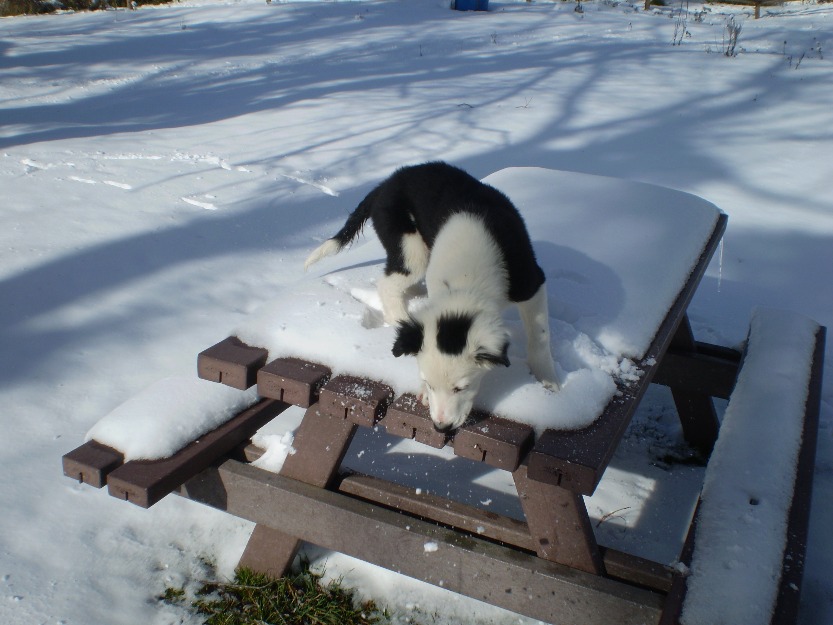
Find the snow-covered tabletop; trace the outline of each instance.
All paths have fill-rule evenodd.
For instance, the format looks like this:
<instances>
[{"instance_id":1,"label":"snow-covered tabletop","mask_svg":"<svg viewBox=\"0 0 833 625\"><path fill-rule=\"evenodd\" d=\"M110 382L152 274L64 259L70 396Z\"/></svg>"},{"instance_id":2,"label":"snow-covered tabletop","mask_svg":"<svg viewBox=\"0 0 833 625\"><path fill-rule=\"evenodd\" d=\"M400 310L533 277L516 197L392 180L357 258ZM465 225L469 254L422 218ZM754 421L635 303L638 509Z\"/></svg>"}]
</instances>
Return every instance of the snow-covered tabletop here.
<instances>
[{"instance_id":1,"label":"snow-covered tabletop","mask_svg":"<svg viewBox=\"0 0 833 625\"><path fill-rule=\"evenodd\" d=\"M709 240L720 212L714 205L695 196L647 184L539 168L506 168L484 179L508 195L519 208L527 224L539 262L546 273L554 352L564 385L558 393L547 392L528 372L522 326L515 310L506 311L513 340L509 351L510 369L498 368L488 374L477 401L481 409L532 425L539 433L547 428L575 429L589 425L599 416L616 391L616 381L630 381L636 373L633 361L642 357ZM320 264L320 274L302 276L298 266L299 281L230 332L248 344L268 349L270 358L294 356L329 365L335 372L364 376L388 383L398 393L417 391L418 375L415 359L391 357L394 329L383 325L374 284L382 272L383 249L369 227L366 238L344 253ZM334 233L353 206L346 206L321 235ZM410 304L420 306L419 295Z\"/></svg>"},{"instance_id":2,"label":"snow-covered tabletop","mask_svg":"<svg viewBox=\"0 0 833 625\"><path fill-rule=\"evenodd\" d=\"M482 409L532 426L539 434L546 429L575 429L587 426L599 416L617 391L617 383L634 381L639 372L633 363L644 355L660 325L702 253L720 213L714 205L692 195L642 183L539 168L505 168L484 180L506 193L519 208L527 224L539 262L546 274L554 353L564 387L558 393L549 392L532 377L526 365L524 333L516 310L505 313L513 340L509 351L510 367L489 371L476 403ZM353 374L386 382L399 394L418 390L418 372L415 358L393 358L394 329L383 324L375 282L382 273L384 251L369 227L366 237L349 250L316 266L320 273L306 275L299 264L297 281L229 332L249 345L267 348L270 359L293 356L328 365L335 374ZM250 393L242 398L229 389L206 390L211 383L164 380L124 404L100 421L87 436L125 452L127 458L163 458L222 423L256 398ZM335 232L353 206L346 206L321 233L323 239ZM199 410L190 409L194 395L200 395ZM417 294L410 305L419 306L422 298Z\"/></svg>"}]
</instances>

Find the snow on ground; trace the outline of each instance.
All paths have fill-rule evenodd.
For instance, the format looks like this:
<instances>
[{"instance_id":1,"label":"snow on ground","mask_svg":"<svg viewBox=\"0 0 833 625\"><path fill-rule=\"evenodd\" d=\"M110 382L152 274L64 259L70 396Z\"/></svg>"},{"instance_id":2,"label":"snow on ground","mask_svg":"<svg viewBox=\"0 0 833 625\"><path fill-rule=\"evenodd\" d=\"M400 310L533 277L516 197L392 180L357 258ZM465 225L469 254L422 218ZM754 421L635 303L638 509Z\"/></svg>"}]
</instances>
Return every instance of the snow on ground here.
<instances>
[{"instance_id":1,"label":"snow on ground","mask_svg":"<svg viewBox=\"0 0 833 625\"><path fill-rule=\"evenodd\" d=\"M509 166L536 166L650 182L697 194L731 216L724 246L694 298L691 318L698 339L732 346L743 341L753 306L791 308L830 327L833 295L827 274L833 260L833 207L829 192L833 138L833 7L812 2L765 8L762 20L751 20L749 9L692 3L644 12L638 2L561 3L493 2L490 13L453 13L442 0L280 3L195 1L161 8L4 19L0 23L0 322L2 417L0 508L0 621L7 623L178 623L198 620L155 599L166 587L207 576L206 560L228 575L242 551L252 525L171 496L145 512L60 476L60 460L102 416L162 378L192 374L197 352L221 339L255 309L302 279L302 261L374 184L400 165L442 157L480 177ZM704 471L688 464L667 391L652 388L603 482L588 505L602 543L669 562L673 559ZM827 366L801 624L833 622L833 544L827 535L833 513L830 370ZM444 452L419 453L415 447L368 431L348 454L349 463L443 495L451 489ZM332 554L320 554L329 571L429 622L456 622L472 613L472 603L399 579L395 581ZM455 496L508 514L517 509L510 482L500 474L454 461L455 477L468 486ZM269 432L288 449L299 414L293 411ZM728 18L742 25L735 56L724 55ZM518 622L516 617L479 605L476 618L495 623Z\"/></svg>"}]
</instances>

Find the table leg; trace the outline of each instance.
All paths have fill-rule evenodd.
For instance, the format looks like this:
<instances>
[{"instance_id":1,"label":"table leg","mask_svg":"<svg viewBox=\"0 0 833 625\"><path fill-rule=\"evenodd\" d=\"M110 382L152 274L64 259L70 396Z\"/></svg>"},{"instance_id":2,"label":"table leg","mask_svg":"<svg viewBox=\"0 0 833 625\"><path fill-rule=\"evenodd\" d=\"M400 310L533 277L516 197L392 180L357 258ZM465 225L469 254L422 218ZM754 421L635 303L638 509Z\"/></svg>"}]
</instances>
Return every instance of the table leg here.
<instances>
[{"instance_id":1,"label":"table leg","mask_svg":"<svg viewBox=\"0 0 833 625\"><path fill-rule=\"evenodd\" d=\"M288 455L280 472L281 475L315 486L326 488L337 473L358 426L342 417L334 417L321 414L317 409L316 403L307 410L301 423L295 433L293 445L294 452Z\"/></svg>"},{"instance_id":2,"label":"table leg","mask_svg":"<svg viewBox=\"0 0 833 625\"><path fill-rule=\"evenodd\" d=\"M672 388L672 395L681 423L685 440L707 456L710 454L718 435L719 424L712 398L707 395L688 391L680 390ZM687 314L683 318L671 342L671 349L681 352L696 353L697 349Z\"/></svg>"},{"instance_id":3,"label":"table leg","mask_svg":"<svg viewBox=\"0 0 833 625\"><path fill-rule=\"evenodd\" d=\"M530 479L527 474L527 466L524 462L512 473L525 516L539 557L594 574L604 574L604 566L582 495L554 485Z\"/></svg>"},{"instance_id":4,"label":"table leg","mask_svg":"<svg viewBox=\"0 0 833 625\"><path fill-rule=\"evenodd\" d=\"M300 544L298 539L285 533L261 524L256 524L237 566L275 577L280 577L286 574L291 566Z\"/></svg>"},{"instance_id":5,"label":"table leg","mask_svg":"<svg viewBox=\"0 0 833 625\"><path fill-rule=\"evenodd\" d=\"M281 471L280 475L326 489L335 476L358 426L342 418L337 418L320 414L315 404L308 408L300 425L296 431L293 446L295 452L288 455ZM238 565L275 576L285 575L291 566L301 542L298 538L272 528L257 524L251 536Z\"/></svg>"}]
</instances>

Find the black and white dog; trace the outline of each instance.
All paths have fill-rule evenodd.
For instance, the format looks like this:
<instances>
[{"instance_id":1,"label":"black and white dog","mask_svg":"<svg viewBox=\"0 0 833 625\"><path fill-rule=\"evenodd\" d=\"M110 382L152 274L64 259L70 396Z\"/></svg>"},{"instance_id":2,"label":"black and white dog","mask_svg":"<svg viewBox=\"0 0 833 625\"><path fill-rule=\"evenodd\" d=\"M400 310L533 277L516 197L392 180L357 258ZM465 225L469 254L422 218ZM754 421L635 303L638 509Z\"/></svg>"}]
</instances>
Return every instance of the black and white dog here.
<instances>
[{"instance_id":1,"label":"black and white dog","mask_svg":"<svg viewBox=\"0 0 833 625\"><path fill-rule=\"evenodd\" d=\"M560 389L550 348L549 317L544 273L537 263L527 231L519 212L504 194L447 163L437 162L401 168L371 191L350 215L342 229L316 249L306 260L305 268L327 256L336 254L357 237L366 220L370 219L387 254L386 269L377 284L386 323L399 326L392 352L395 356L416 355L422 381L421 399L427 401L435 428L442 431L459 427L467 419L485 371L498 365L507 365L508 334L502 318L502 310L511 303L517 304L526 331L529 367L536 378L553 391ZM425 278L428 302L412 316L408 314L405 291Z\"/></svg>"}]
</instances>

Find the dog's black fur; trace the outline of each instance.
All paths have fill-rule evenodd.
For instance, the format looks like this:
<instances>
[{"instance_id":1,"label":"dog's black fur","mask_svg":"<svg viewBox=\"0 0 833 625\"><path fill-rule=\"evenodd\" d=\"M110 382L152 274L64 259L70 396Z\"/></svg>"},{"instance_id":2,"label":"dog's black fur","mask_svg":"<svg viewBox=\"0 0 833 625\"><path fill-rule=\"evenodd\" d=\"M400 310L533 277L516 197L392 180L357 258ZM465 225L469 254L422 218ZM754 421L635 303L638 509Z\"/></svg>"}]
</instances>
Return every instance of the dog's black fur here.
<instances>
[{"instance_id":1,"label":"dog's black fur","mask_svg":"<svg viewBox=\"0 0 833 625\"><path fill-rule=\"evenodd\" d=\"M369 218L388 256L384 275L377 284L385 322L398 327L392 351L395 356L413 355L417 358L422 384L420 395L428 406L435 427L442 431L461 426L470 411L486 371L498 365L510 366L507 356L509 334L501 314L507 305L516 304L526 332L528 361L532 374L552 391L560 388L551 351L548 307L544 273L538 264L522 217L503 193L446 163L436 162L401 168L371 191L350 215L342 229L310 254L304 267L340 251L355 238ZM408 308L406 291L424 278L427 301L411 313Z\"/></svg>"},{"instance_id":2,"label":"dog's black fur","mask_svg":"<svg viewBox=\"0 0 833 625\"><path fill-rule=\"evenodd\" d=\"M387 254L386 275L397 273L408 275L409 271L402 254L401 242L404 235L418 232L430 250L439 231L451 215L462 212L478 215L502 252L509 283L508 300L515 303L525 301L532 297L545 281L544 273L537 264L531 242L521 215L507 197L496 189L481 182L464 171L444 162L432 162L399 169L370 192L349 217L343 228L334 237L342 249L355 238L367 220L371 219L375 230Z\"/></svg>"}]
</instances>

